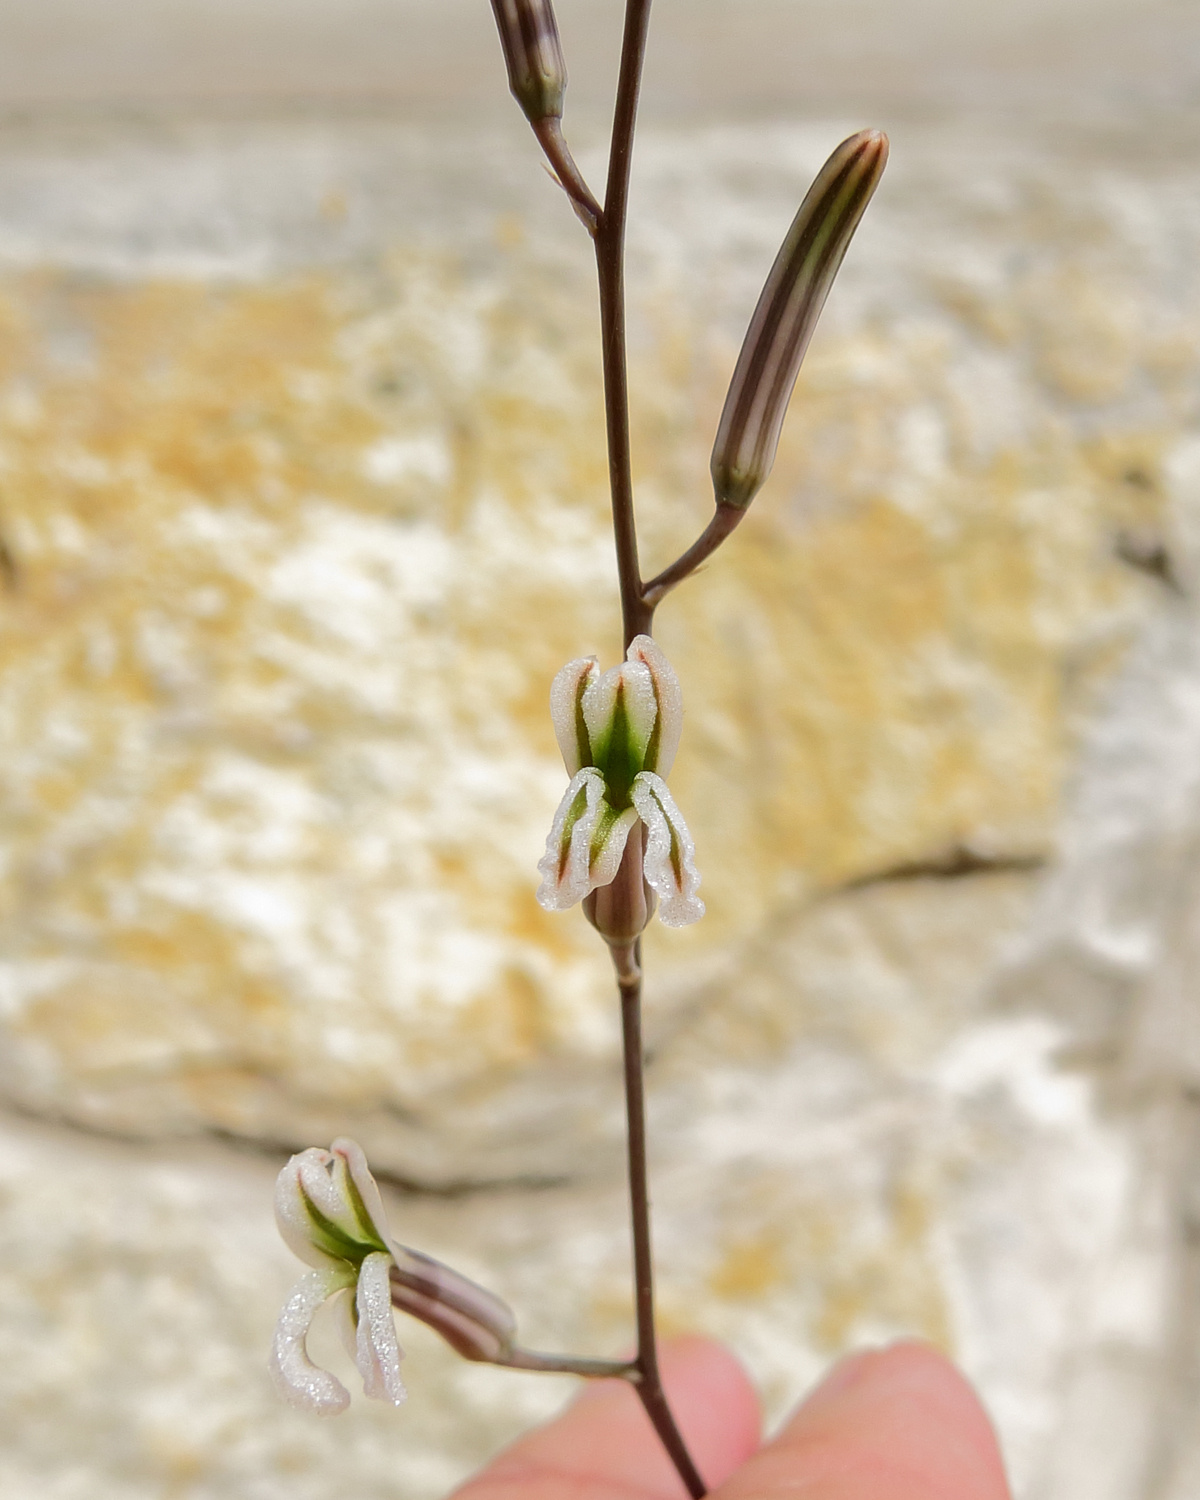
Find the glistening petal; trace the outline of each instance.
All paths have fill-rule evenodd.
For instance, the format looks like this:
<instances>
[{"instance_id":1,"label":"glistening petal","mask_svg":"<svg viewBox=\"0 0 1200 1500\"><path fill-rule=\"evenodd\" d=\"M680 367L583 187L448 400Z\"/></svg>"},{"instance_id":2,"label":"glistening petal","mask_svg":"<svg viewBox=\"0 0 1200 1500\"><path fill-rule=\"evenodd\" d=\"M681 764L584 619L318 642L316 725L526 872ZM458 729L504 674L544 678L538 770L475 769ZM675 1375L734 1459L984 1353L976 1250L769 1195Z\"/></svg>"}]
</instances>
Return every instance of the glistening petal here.
<instances>
[{"instance_id":1,"label":"glistening petal","mask_svg":"<svg viewBox=\"0 0 1200 1500\"><path fill-rule=\"evenodd\" d=\"M559 671L552 684L550 699L551 714L557 740L569 775L574 776L584 767L594 764L589 734L582 710L582 700L585 690L600 674L595 656L571 661Z\"/></svg>"},{"instance_id":2,"label":"glistening petal","mask_svg":"<svg viewBox=\"0 0 1200 1500\"><path fill-rule=\"evenodd\" d=\"M344 1172L338 1181L353 1212L363 1240L374 1243L395 1253L398 1247L391 1238L383 1201L362 1149L355 1141L344 1137L333 1140L330 1152L343 1164Z\"/></svg>"},{"instance_id":3,"label":"glistening petal","mask_svg":"<svg viewBox=\"0 0 1200 1500\"><path fill-rule=\"evenodd\" d=\"M268 1368L281 1395L292 1405L324 1415L332 1415L344 1410L350 1401L347 1391L333 1375L313 1364L307 1354L306 1337L317 1309L338 1290L353 1284L354 1274L349 1265L310 1271L295 1286L281 1312L276 1329Z\"/></svg>"},{"instance_id":4,"label":"glistening petal","mask_svg":"<svg viewBox=\"0 0 1200 1500\"><path fill-rule=\"evenodd\" d=\"M291 1158L277 1179L275 1203L277 1222L284 1239L301 1259L317 1267L340 1261L357 1262L369 1249L387 1249L386 1239L367 1208L345 1153L311 1148ZM370 1185L370 1174L359 1151L359 1177ZM375 1192L378 1215L382 1220L382 1207Z\"/></svg>"},{"instance_id":5,"label":"glistening petal","mask_svg":"<svg viewBox=\"0 0 1200 1500\"><path fill-rule=\"evenodd\" d=\"M598 671L588 680L581 698L581 710L590 740L592 753L590 763L597 764L597 748L607 745L620 677L620 667L615 667L602 674Z\"/></svg>"},{"instance_id":6,"label":"glistening petal","mask_svg":"<svg viewBox=\"0 0 1200 1500\"><path fill-rule=\"evenodd\" d=\"M291 1157L277 1177L274 1202L277 1225L284 1241L301 1260L310 1265L321 1268L340 1263L340 1258L331 1251L314 1244L314 1224L310 1209L309 1189L323 1175L327 1183L333 1159L331 1153L317 1148L310 1148Z\"/></svg>"},{"instance_id":7,"label":"glistening petal","mask_svg":"<svg viewBox=\"0 0 1200 1500\"><path fill-rule=\"evenodd\" d=\"M647 750L655 731L658 713L652 677L644 662L632 658L590 681L581 699L581 709L590 739L593 763L600 768L610 786L623 781L625 790L634 775L642 768Z\"/></svg>"},{"instance_id":8,"label":"glistening petal","mask_svg":"<svg viewBox=\"0 0 1200 1500\"><path fill-rule=\"evenodd\" d=\"M648 832L643 866L645 879L660 899L659 916L665 926L678 927L697 921L705 912L704 902L695 894L701 881L694 862L694 843L683 819L661 776L644 771L636 778L632 790L634 805Z\"/></svg>"},{"instance_id":9,"label":"glistening petal","mask_svg":"<svg viewBox=\"0 0 1200 1500\"><path fill-rule=\"evenodd\" d=\"M537 893L538 903L548 911L568 909L591 889L588 883L590 830L594 825L599 804L603 798L603 782L595 767L585 767L574 775L556 811L544 854L537 867L543 878Z\"/></svg>"},{"instance_id":10,"label":"glistening petal","mask_svg":"<svg viewBox=\"0 0 1200 1500\"><path fill-rule=\"evenodd\" d=\"M678 679L667 658L650 636L640 634L629 644L628 657L630 662L639 662L647 669L656 705L656 722L645 751L644 769L664 777L669 773L675 758L681 734L683 713L682 694Z\"/></svg>"},{"instance_id":11,"label":"glistening petal","mask_svg":"<svg viewBox=\"0 0 1200 1500\"><path fill-rule=\"evenodd\" d=\"M400 1375L400 1361L403 1356L397 1340L393 1316L389 1273L393 1262L390 1254L378 1252L366 1256L360 1268L356 1295L357 1329L356 1362L368 1397L401 1405L407 1397Z\"/></svg>"},{"instance_id":12,"label":"glistening petal","mask_svg":"<svg viewBox=\"0 0 1200 1500\"><path fill-rule=\"evenodd\" d=\"M638 817L635 807L631 806L618 815L605 803L603 817L599 819L593 832L590 848L589 891L607 886L616 878L630 832L637 823Z\"/></svg>"},{"instance_id":13,"label":"glistening petal","mask_svg":"<svg viewBox=\"0 0 1200 1500\"><path fill-rule=\"evenodd\" d=\"M536 897L545 910L566 910L595 888L608 883L615 877L630 829L638 817L633 806L618 815L605 799L605 785L595 767L585 767L573 778L557 810L544 855L538 867L543 879Z\"/></svg>"}]
</instances>

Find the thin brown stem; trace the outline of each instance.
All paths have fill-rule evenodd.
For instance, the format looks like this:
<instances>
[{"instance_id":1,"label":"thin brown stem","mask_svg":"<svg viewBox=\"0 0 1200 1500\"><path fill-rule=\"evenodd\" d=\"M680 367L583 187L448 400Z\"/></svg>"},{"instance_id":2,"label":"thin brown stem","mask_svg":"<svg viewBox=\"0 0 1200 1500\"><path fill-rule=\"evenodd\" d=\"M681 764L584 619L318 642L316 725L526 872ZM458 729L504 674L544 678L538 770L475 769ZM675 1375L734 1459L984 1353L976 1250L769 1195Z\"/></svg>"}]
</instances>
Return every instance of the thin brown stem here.
<instances>
[{"instance_id":1,"label":"thin brown stem","mask_svg":"<svg viewBox=\"0 0 1200 1500\"><path fill-rule=\"evenodd\" d=\"M489 1362L499 1366L548 1373L566 1373L594 1379L622 1378L636 1383L638 1377L636 1361L619 1361L543 1353L517 1347Z\"/></svg>"},{"instance_id":2,"label":"thin brown stem","mask_svg":"<svg viewBox=\"0 0 1200 1500\"><path fill-rule=\"evenodd\" d=\"M722 544L739 524L745 513L745 508L718 502L717 509L705 530L695 542L669 566L644 585L643 601L652 612L666 595L671 590L697 570Z\"/></svg>"},{"instance_id":3,"label":"thin brown stem","mask_svg":"<svg viewBox=\"0 0 1200 1500\"><path fill-rule=\"evenodd\" d=\"M602 210L578 168L563 136L560 119L552 116L534 123L534 132L560 185L567 194L577 214L594 239L597 234L602 215Z\"/></svg>"},{"instance_id":4,"label":"thin brown stem","mask_svg":"<svg viewBox=\"0 0 1200 1500\"><path fill-rule=\"evenodd\" d=\"M602 348L611 496L625 646L638 634L648 631L653 617L643 599L638 553L631 468L624 298L624 245L633 138L651 0L628 0L603 212L595 239L600 298Z\"/></svg>"},{"instance_id":5,"label":"thin brown stem","mask_svg":"<svg viewBox=\"0 0 1200 1500\"><path fill-rule=\"evenodd\" d=\"M611 497L625 649L637 635L650 631L654 609L645 599L639 564L631 465L624 293L624 248L633 139L650 12L650 0L627 0L605 199L595 240L600 300L602 351ZM652 1424L693 1500L708 1493L675 1423L664 1392L657 1359L646 1150L643 1059L641 1037L641 978L640 941L612 949L621 997L629 1175L637 1331L636 1388Z\"/></svg>"},{"instance_id":6,"label":"thin brown stem","mask_svg":"<svg viewBox=\"0 0 1200 1500\"><path fill-rule=\"evenodd\" d=\"M647 1166L644 1091L644 1064L641 1033L641 999L640 954L636 954L638 976L618 983L621 994L629 1176L638 1347L636 1388L652 1424L693 1500L708 1493L675 1423L662 1386L657 1359Z\"/></svg>"}]
</instances>

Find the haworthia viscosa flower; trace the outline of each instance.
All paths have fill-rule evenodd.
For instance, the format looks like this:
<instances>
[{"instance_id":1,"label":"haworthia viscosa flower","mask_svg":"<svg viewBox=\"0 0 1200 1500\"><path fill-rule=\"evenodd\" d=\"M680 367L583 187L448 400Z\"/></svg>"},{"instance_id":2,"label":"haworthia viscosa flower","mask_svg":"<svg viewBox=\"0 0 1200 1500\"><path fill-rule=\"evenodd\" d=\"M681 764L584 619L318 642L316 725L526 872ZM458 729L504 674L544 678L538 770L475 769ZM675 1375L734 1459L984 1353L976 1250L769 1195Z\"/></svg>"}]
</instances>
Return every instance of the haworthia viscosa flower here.
<instances>
[{"instance_id":1,"label":"haworthia viscosa flower","mask_svg":"<svg viewBox=\"0 0 1200 1500\"><path fill-rule=\"evenodd\" d=\"M311 1361L305 1344L315 1315L326 1302L333 1301L343 1340L361 1372L365 1395L399 1405L406 1397L399 1370L402 1357L393 1321L394 1305L427 1323L470 1360L494 1360L511 1349L516 1325L507 1304L450 1268L396 1242L390 1234L380 1193L358 1143L342 1138L327 1151L313 1147L292 1157L277 1178L275 1203L277 1223L285 1242L311 1269L292 1290L277 1325L269 1368L278 1389L291 1404L322 1414L338 1413L348 1405L349 1395L339 1380Z\"/></svg>"},{"instance_id":2,"label":"haworthia viscosa flower","mask_svg":"<svg viewBox=\"0 0 1200 1500\"><path fill-rule=\"evenodd\" d=\"M683 927L704 914L690 833L663 780L676 757L682 725L682 697L678 681L666 657L651 638L641 634L630 643L626 661L602 675L594 656L571 662L557 674L551 692L551 710L557 738L571 781L556 813L539 870L543 878L536 897L546 910L563 910L583 899L588 917L609 941L634 939L651 916L656 897L663 923ZM639 821L646 829L642 874L648 890L637 914L610 912L610 904L586 900L614 883L631 837L641 855L643 836ZM634 931L608 929L608 915L621 924L633 922Z\"/></svg>"}]
</instances>

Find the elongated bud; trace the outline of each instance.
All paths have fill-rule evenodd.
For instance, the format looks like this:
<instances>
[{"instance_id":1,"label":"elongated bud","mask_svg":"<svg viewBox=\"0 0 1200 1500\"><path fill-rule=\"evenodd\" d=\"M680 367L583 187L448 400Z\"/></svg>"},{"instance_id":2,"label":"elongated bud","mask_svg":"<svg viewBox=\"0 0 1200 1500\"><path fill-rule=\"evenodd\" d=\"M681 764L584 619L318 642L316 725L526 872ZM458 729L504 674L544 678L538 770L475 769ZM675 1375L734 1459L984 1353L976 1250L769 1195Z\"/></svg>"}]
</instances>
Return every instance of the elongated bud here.
<instances>
[{"instance_id":1,"label":"elongated bud","mask_svg":"<svg viewBox=\"0 0 1200 1500\"><path fill-rule=\"evenodd\" d=\"M749 326L725 402L712 455L711 468L717 503L742 508L748 505L772 469L786 410L806 348L850 241L883 172L888 153L887 137L880 131L859 132L838 146L821 170L798 211L769 274Z\"/></svg>"},{"instance_id":2,"label":"elongated bud","mask_svg":"<svg viewBox=\"0 0 1200 1500\"><path fill-rule=\"evenodd\" d=\"M513 1347L516 1323L511 1311L501 1299L440 1262L411 1250L393 1264L390 1274L392 1304L435 1329L461 1356L474 1361L493 1362L503 1358Z\"/></svg>"},{"instance_id":3,"label":"elongated bud","mask_svg":"<svg viewBox=\"0 0 1200 1500\"><path fill-rule=\"evenodd\" d=\"M535 125L542 120L561 117L567 77L551 0L492 0L508 74L510 88L530 123Z\"/></svg>"}]
</instances>

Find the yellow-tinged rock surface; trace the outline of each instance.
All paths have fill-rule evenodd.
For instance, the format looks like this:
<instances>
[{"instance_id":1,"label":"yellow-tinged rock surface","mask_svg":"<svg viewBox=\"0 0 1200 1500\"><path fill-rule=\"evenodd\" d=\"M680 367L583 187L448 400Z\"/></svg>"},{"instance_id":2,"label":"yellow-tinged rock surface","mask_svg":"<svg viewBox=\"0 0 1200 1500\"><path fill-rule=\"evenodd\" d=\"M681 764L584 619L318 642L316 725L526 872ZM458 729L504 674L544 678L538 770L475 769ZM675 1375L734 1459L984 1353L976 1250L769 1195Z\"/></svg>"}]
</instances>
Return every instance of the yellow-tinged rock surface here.
<instances>
[{"instance_id":1,"label":"yellow-tinged rock surface","mask_svg":"<svg viewBox=\"0 0 1200 1500\"><path fill-rule=\"evenodd\" d=\"M6 1090L15 1103L107 1130L148 1135L202 1129L296 1143L351 1122L392 1170L419 1181L552 1171L588 1145L596 1068L614 1041L607 963L586 926L536 909L533 867L562 783L546 710L547 681L565 658L617 643L591 297L572 277L553 278L529 224L510 215L469 267L455 250L389 247L374 262L246 279L84 276L77 270L11 272L0 286L0 517L7 553L0 702L5 820ZM1099 316L1116 271L1060 264L984 294L938 276L922 313L874 311L869 271L889 230L885 206L842 308L805 367L775 476L743 529L705 573L663 606L659 632L683 680L688 721L674 788L697 836L710 916L696 932L651 942L652 965L675 1006L726 951L812 895L895 870L972 858L1033 863L1051 852L1063 769L1080 709L1117 659L1146 588L1118 554L1121 539L1156 527L1169 407L1189 368L1167 360L1159 330ZM707 515L706 447L733 347L654 264L636 311L635 438L648 558L668 559ZM1131 385L1134 371L1153 385L1154 409L1096 433L1085 414ZM1103 390L1071 364L1087 337L1117 351ZM715 143L718 160L757 149L749 137ZM1010 386L1004 409L979 405L988 383ZM696 280L718 274L719 246Z\"/></svg>"}]
</instances>

